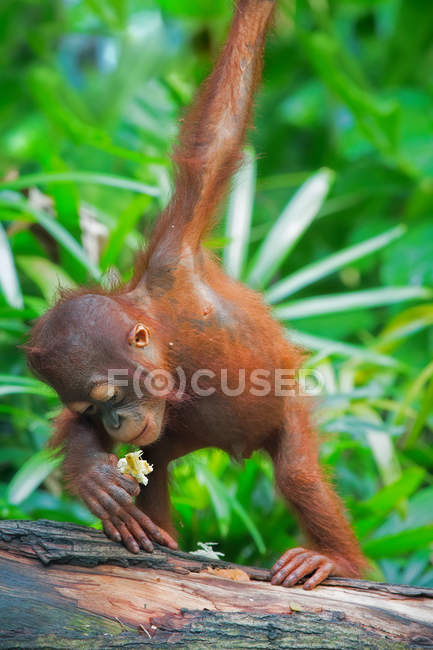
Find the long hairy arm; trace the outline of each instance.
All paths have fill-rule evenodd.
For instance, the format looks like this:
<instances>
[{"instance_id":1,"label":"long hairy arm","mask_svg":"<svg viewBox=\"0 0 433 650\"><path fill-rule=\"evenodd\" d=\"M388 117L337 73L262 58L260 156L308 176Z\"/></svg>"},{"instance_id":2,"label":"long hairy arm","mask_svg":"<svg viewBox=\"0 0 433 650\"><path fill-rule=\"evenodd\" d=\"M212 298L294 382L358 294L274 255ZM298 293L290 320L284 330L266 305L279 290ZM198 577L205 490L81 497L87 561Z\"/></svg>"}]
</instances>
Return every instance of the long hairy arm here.
<instances>
[{"instance_id":1,"label":"long hairy arm","mask_svg":"<svg viewBox=\"0 0 433 650\"><path fill-rule=\"evenodd\" d=\"M69 491L82 499L93 514L101 519L104 531L113 541L122 542L132 553L138 553L140 548L151 552L153 548L152 540L176 550L178 544L167 532L158 526L133 502L133 498L138 496L140 492L139 484L131 477L122 475L117 468L117 457L111 453L112 443L102 427L96 422L92 422L65 409L57 419L54 434L49 445L60 449L64 454L64 473Z\"/></svg>"},{"instance_id":2,"label":"long hairy arm","mask_svg":"<svg viewBox=\"0 0 433 650\"><path fill-rule=\"evenodd\" d=\"M236 5L233 21L225 44L212 72L202 85L195 102L183 121L178 143L173 156L177 168L174 193L168 206L159 219L153 232L144 263L145 268L171 265L176 263L179 255L187 246L189 251L196 252L205 233L209 227L232 174L241 160L241 149L250 118L254 92L261 75L264 42L275 4L274 0L239 0Z\"/></svg>"}]
</instances>

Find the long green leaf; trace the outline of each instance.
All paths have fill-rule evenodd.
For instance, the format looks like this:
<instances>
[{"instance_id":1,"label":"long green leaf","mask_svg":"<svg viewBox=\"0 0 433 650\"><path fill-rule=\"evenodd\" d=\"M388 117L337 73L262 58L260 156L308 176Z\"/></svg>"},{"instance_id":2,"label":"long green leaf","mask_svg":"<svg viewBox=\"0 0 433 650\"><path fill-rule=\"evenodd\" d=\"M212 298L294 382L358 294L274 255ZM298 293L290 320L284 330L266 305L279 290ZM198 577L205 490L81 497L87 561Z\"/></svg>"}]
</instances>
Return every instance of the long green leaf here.
<instances>
[{"instance_id":1,"label":"long green leaf","mask_svg":"<svg viewBox=\"0 0 433 650\"><path fill-rule=\"evenodd\" d=\"M44 449L33 455L18 471L12 479L9 485L7 494L8 502L14 505L18 505L28 497L49 475L61 462L61 458L55 455L53 450Z\"/></svg>"},{"instance_id":2,"label":"long green leaf","mask_svg":"<svg viewBox=\"0 0 433 650\"><path fill-rule=\"evenodd\" d=\"M0 384L9 383L13 383L17 385L24 385L22 386L32 385L36 383L44 385L38 380L30 377L18 376L12 375L0 374Z\"/></svg>"},{"instance_id":3,"label":"long green leaf","mask_svg":"<svg viewBox=\"0 0 433 650\"><path fill-rule=\"evenodd\" d=\"M387 346L387 344L396 342L403 338L410 336L433 324L433 307L430 303L426 305L418 305L407 309L396 316L386 326L380 336L380 347Z\"/></svg>"},{"instance_id":4,"label":"long green leaf","mask_svg":"<svg viewBox=\"0 0 433 650\"><path fill-rule=\"evenodd\" d=\"M361 243L346 248L315 263L313 263L303 268L281 281L271 287L269 291L265 293L265 299L270 303L275 303L311 284L326 277L335 271L340 269L350 263L363 258L370 254L383 248L391 242L402 235L406 230L404 226L400 225Z\"/></svg>"},{"instance_id":5,"label":"long green leaf","mask_svg":"<svg viewBox=\"0 0 433 650\"><path fill-rule=\"evenodd\" d=\"M415 466L407 468L396 481L388 485L361 504L363 510L367 509L374 513L380 512L385 513L389 512L402 498L407 498L418 489L419 485L421 484L426 473L424 469Z\"/></svg>"},{"instance_id":6,"label":"long green leaf","mask_svg":"<svg viewBox=\"0 0 433 650\"><path fill-rule=\"evenodd\" d=\"M261 245L248 278L248 284L253 287L258 288L265 286L268 281L293 248L298 240L316 216L320 209L329 190L334 174L331 170L322 169L304 183L291 199Z\"/></svg>"},{"instance_id":7,"label":"long green leaf","mask_svg":"<svg viewBox=\"0 0 433 650\"><path fill-rule=\"evenodd\" d=\"M363 548L366 555L372 558L392 557L396 557L422 549L428 549L433 540L433 523L420 527L394 534L391 534L378 539L373 539L363 544Z\"/></svg>"},{"instance_id":8,"label":"long green leaf","mask_svg":"<svg viewBox=\"0 0 433 650\"><path fill-rule=\"evenodd\" d=\"M227 525L226 535L228 532L228 527L230 519L230 511L232 510L236 512L242 521L254 540L260 553L264 553L266 549L262 536L251 518L238 500L230 494L224 484L209 470L207 466L201 463L196 464L197 475L201 475L203 483L208 487L216 513L223 517L223 520ZM222 524L218 521L220 528Z\"/></svg>"},{"instance_id":9,"label":"long green leaf","mask_svg":"<svg viewBox=\"0 0 433 650\"><path fill-rule=\"evenodd\" d=\"M282 320L289 320L300 319L311 316L319 316L324 314L335 313L359 309L376 307L398 303L405 301L428 299L433 297L433 291L424 287L389 287L385 288L378 288L311 298L295 301L277 307L272 311L276 317Z\"/></svg>"},{"instance_id":10,"label":"long green leaf","mask_svg":"<svg viewBox=\"0 0 433 650\"><path fill-rule=\"evenodd\" d=\"M415 446L431 412L433 400L433 380L430 380L429 384L423 395L421 404L418 413L404 445L405 449L410 449Z\"/></svg>"},{"instance_id":11,"label":"long green leaf","mask_svg":"<svg viewBox=\"0 0 433 650\"><path fill-rule=\"evenodd\" d=\"M364 433L379 471L381 478L385 485L389 485L399 479L401 475L401 469L399 460L393 440L388 431L380 430L380 423L374 423L374 428L368 424L364 426Z\"/></svg>"},{"instance_id":12,"label":"long green leaf","mask_svg":"<svg viewBox=\"0 0 433 650\"><path fill-rule=\"evenodd\" d=\"M110 232L106 245L100 259L100 264L101 268L106 269L117 261L117 258L125 245L125 241L129 233L132 233L138 221L147 207L151 199L147 196L143 195L139 195L129 202L127 208L119 215L119 219L114 227Z\"/></svg>"},{"instance_id":13,"label":"long green leaf","mask_svg":"<svg viewBox=\"0 0 433 650\"><path fill-rule=\"evenodd\" d=\"M233 188L229 198L226 220L226 233L230 243L225 247L223 256L224 268L229 275L237 280L241 278L248 246L255 189L256 169L254 151L247 149L244 154L244 163L234 179Z\"/></svg>"},{"instance_id":14,"label":"long green leaf","mask_svg":"<svg viewBox=\"0 0 433 650\"><path fill-rule=\"evenodd\" d=\"M367 348L316 336L296 330L290 329L285 329L288 340L297 344L309 350L323 352L330 356L342 357L351 359L355 359L380 366L391 367L398 367L402 365L393 357L377 353L373 350Z\"/></svg>"},{"instance_id":15,"label":"long green leaf","mask_svg":"<svg viewBox=\"0 0 433 650\"><path fill-rule=\"evenodd\" d=\"M223 537L227 536L229 530L230 518L230 503L227 497L227 494L222 484L213 473L209 471L207 467L202 463L195 463L197 480L207 487L213 508L214 508L220 532Z\"/></svg>"},{"instance_id":16,"label":"long green leaf","mask_svg":"<svg viewBox=\"0 0 433 650\"><path fill-rule=\"evenodd\" d=\"M233 510L237 513L239 517L243 522L245 526L249 532L255 543L260 553L263 554L266 552L266 546L264 542L263 538L259 531L257 527L251 518L248 513L242 505L236 498L232 497L231 504Z\"/></svg>"},{"instance_id":17,"label":"long green leaf","mask_svg":"<svg viewBox=\"0 0 433 650\"><path fill-rule=\"evenodd\" d=\"M0 208L5 207L20 211L25 215L24 219L29 216L38 223L61 245L68 251L68 253L86 269L94 279L99 279L101 274L98 268L88 257L84 250L72 236L59 222L46 212L34 208L29 202L17 197L9 198L3 194L0 198Z\"/></svg>"},{"instance_id":18,"label":"long green leaf","mask_svg":"<svg viewBox=\"0 0 433 650\"><path fill-rule=\"evenodd\" d=\"M8 238L1 224L0 225L0 286L8 304L16 309L22 309L24 305L23 298L10 247Z\"/></svg>"},{"instance_id":19,"label":"long green leaf","mask_svg":"<svg viewBox=\"0 0 433 650\"><path fill-rule=\"evenodd\" d=\"M0 190L7 189L22 189L37 185L76 182L86 184L98 184L144 194L149 196L158 197L161 191L156 187L147 185L134 180L115 175L89 172L84 172L68 171L70 172L48 173L40 173L21 176L17 179L0 183Z\"/></svg>"},{"instance_id":20,"label":"long green leaf","mask_svg":"<svg viewBox=\"0 0 433 650\"><path fill-rule=\"evenodd\" d=\"M404 414L405 410L411 403L422 391L426 383L432 379L433 375L433 361L430 361L417 376L404 397L402 401L400 409L396 414L393 421L398 424L404 421ZM415 436L412 430L405 442L405 447L410 448L416 441L418 433L416 428L415 431ZM429 390L425 392L429 392Z\"/></svg>"},{"instance_id":21,"label":"long green leaf","mask_svg":"<svg viewBox=\"0 0 433 650\"><path fill-rule=\"evenodd\" d=\"M424 469L415 466L407 469L402 474L396 481L386 486L369 499L361 503L359 507L360 513L366 512L368 516L358 517L355 526L358 536L363 537L369 533L380 524L391 510L398 506L399 502L411 496L419 487L426 473Z\"/></svg>"},{"instance_id":22,"label":"long green leaf","mask_svg":"<svg viewBox=\"0 0 433 650\"><path fill-rule=\"evenodd\" d=\"M0 387L0 397L9 396L7 395L31 394L46 397L52 397L54 393L50 393L49 386L44 389L39 387L32 387L12 385L4 385Z\"/></svg>"},{"instance_id":23,"label":"long green leaf","mask_svg":"<svg viewBox=\"0 0 433 650\"><path fill-rule=\"evenodd\" d=\"M23 393L34 394L49 397L55 396L54 390L39 380L29 377L20 377L12 375L4 375L0 375L0 395L4 395L18 393Z\"/></svg>"}]
</instances>

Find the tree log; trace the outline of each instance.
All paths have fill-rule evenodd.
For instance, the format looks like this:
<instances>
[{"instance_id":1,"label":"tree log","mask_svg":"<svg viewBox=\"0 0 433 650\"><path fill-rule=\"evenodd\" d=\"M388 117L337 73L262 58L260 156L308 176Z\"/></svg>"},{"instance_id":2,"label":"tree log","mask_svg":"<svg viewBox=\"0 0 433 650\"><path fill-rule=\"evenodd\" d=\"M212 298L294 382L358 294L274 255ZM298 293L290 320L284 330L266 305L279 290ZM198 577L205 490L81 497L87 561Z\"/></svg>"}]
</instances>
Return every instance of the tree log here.
<instances>
[{"instance_id":1,"label":"tree log","mask_svg":"<svg viewBox=\"0 0 433 650\"><path fill-rule=\"evenodd\" d=\"M290 588L276 587L269 584L269 573L266 569L250 568L157 547L153 553L131 554L121 546L110 541L98 530L71 524L41 521L0 521L0 648L158 648L172 647L193 649L214 648L336 648L343 649L433 647L433 589L429 589L338 578L329 579L314 591L304 591L301 586Z\"/></svg>"}]
</instances>

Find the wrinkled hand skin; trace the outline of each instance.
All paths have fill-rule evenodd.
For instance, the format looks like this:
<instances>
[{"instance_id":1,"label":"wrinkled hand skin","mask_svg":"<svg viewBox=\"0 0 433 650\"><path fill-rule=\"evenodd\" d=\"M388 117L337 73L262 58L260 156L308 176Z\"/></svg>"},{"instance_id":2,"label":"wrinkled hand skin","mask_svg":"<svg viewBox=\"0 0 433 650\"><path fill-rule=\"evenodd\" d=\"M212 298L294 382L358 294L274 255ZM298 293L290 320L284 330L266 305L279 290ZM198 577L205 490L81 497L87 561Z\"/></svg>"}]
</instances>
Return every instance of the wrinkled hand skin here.
<instances>
[{"instance_id":1,"label":"wrinkled hand skin","mask_svg":"<svg viewBox=\"0 0 433 650\"><path fill-rule=\"evenodd\" d=\"M92 465L85 468L82 474L74 478L74 490L85 503L91 512L101 520L105 534L113 541L123 543L131 553L138 553L141 548L149 553L153 551L152 541L175 550L179 547L175 540L165 531L152 522L139 508L135 506L133 500L140 492L140 485L133 477L121 474L117 468L118 458L112 454L99 454L93 460Z\"/></svg>"},{"instance_id":2,"label":"wrinkled hand skin","mask_svg":"<svg viewBox=\"0 0 433 650\"><path fill-rule=\"evenodd\" d=\"M288 550L274 565L271 570L271 584L291 587L295 585L305 577L309 576L303 585L304 590L310 590L317 586L330 575L335 576L347 576L348 572L344 560L325 555L317 551L299 547Z\"/></svg>"}]
</instances>

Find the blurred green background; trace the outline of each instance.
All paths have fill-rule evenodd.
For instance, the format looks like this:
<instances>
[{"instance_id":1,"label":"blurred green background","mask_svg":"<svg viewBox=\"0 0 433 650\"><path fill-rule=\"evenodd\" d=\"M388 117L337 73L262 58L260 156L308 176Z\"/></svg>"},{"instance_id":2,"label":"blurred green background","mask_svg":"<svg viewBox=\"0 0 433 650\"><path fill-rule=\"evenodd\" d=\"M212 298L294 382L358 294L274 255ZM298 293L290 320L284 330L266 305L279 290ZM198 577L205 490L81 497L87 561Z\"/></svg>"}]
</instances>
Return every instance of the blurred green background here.
<instances>
[{"instance_id":1,"label":"blurred green background","mask_svg":"<svg viewBox=\"0 0 433 650\"><path fill-rule=\"evenodd\" d=\"M322 460L342 496L376 578L433 586L433 412L433 221L433 4L427 0L281 0L266 54L264 81L256 102L256 126L218 227L207 244L220 256L228 272L262 291L293 339L312 351L307 367L319 369L327 384L317 412L322 442ZM224 37L232 11L229 0L29 0L2 0L0 11L0 347L0 518L47 518L99 525L83 506L64 492L59 468L44 448L59 404L53 392L29 375L19 344L24 342L30 323L52 303L58 287L97 280L108 284L117 273L126 278L155 216L167 202L171 184L170 151L182 113L209 69ZM222 452L213 449L178 461L173 468L172 495L183 549L192 550L198 542L213 541L230 560L269 566L281 552L302 539L296 523L274 491L271 463L258 453L239 467Z\"/></svg>"}]
</instances>

